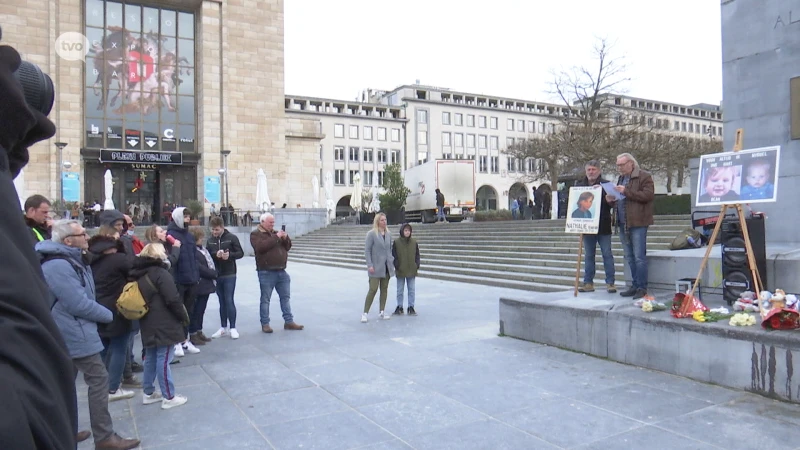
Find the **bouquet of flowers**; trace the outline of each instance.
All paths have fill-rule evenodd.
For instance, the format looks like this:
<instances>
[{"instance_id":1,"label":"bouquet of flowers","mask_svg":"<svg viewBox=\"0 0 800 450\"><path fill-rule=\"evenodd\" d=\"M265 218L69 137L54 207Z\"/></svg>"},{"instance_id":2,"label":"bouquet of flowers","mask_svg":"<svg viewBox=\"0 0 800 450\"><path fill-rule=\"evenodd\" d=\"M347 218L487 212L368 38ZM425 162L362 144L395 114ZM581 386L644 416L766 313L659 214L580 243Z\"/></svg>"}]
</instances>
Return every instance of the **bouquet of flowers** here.
<instances>
[{"instance_id":1,"label":"bouquet of flowers","mask_svg":"<svg viewBox=\"0 0 800 450\"><path fill-rule=\"evenodd\" d=\"M766 315L762 321L762 327L769 330L787 330L800 328L800 315L797 311L789 309L776 309L778 308L772 310Z\"/></svg>"},{"instance_id":2,"label":"bouquet of flowers","mask_svg":"<svg viewBox=\"0 0 800 450\"><path fill-rule=\"evenodd\" d=\"M676 293L673 299L671 310L671 314L676 318L684 318L693 317L693 313L698 311L703 312L708 311L708 309L696 296L689 297L685 294L681 293Z\"/></svg>"},{"instance_id":3,"label":"bouquet of flowers","mask_svg":"<svg viewBox=\"0 0 800 450\"><path fill-rule=\"evenodd\" d=\"M692 318L699 322L714 322L732 317L732 314L725 314L720 312L708 311L703 311L699 310L692 313Z\"/></svg>"},{"instance_id":4,"label":"bouquet of flowers","mask_svg":"<svg viewBox=\"0 0 800 450\"><path fill-rule=\"evenodd\" d=\"M743 313L737 313L732 316L729 322L729 325L734 326L750 326L755 325L756 321L756 317L749 314Z\"/></svg>"},{"instance_id":5,"label":"bouquet of flowers","mask_svg":"<svg viewBox=\"0 0 800 450\"><path fill-rule=\"evenodd\" d=\"M657 302L654 300L643 301L641 307L642 311L649 313L656 311L663 311L667 309L663 303Z\"/></svg>"}]
</instances>

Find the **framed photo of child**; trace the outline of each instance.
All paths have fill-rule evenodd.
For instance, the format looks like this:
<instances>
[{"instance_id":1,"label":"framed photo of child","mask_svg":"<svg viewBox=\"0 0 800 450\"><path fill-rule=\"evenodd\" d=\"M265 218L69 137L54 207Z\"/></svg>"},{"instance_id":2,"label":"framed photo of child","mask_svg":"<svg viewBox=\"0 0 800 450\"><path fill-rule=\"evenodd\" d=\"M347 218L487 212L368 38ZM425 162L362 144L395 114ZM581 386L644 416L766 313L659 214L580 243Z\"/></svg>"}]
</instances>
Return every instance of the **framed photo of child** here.
<instances>
[{"instance_id":1,"label":"framed photo of child","mask_svg":"<svg viewBox=\"0 0 800 450\"><path fill-rule=\"evenodd\" d=\"M699 207L742 203L740 204L775 202L777 198L778 177L780 146L773 146L739 151L702 155L700 163L695 205Z\"/></svg>"},{"instance_id":2,"label":"framed photo of child","mask_svg":"<svg viewBox=\"0 0 800 450\"><path fill-rule=\"evenodd\" d=\"M586 186L588 187L570 187L567 205L567 215L565 227L565 233L598 234L600 215L600 206L603 193L602 187Z\"/></svg>"}]
</instances>

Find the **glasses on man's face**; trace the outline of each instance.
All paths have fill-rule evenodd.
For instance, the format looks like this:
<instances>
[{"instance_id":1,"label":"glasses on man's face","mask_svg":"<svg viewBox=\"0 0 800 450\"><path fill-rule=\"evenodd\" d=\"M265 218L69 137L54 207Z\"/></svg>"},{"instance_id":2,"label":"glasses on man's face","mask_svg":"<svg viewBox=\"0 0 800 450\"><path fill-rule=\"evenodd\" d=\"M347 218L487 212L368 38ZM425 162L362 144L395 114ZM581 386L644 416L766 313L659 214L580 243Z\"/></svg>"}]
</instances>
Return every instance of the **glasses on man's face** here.
<instances>
[{"instance_id":1,"label":"glasses on man's face","mask_svg":"<svg viewBox=\"0 0 800 450\"><path fill-rule=\"evenodd\" d=\"M77 234L71 234L66 237L86 237L89 235L85 232Z\"/></svg>"},{"instance_id":2,"label":"glasses on man's face","mask_svg":"<svg viewBox=\"0 0 800 450\"><path fill-rule=\"evenodd\" d=\"M616 167L621 168L619 167L624 167L629 163L632 161L627 161L625 162L620 164L616 164Z\"/></svg>"}]
</instances>

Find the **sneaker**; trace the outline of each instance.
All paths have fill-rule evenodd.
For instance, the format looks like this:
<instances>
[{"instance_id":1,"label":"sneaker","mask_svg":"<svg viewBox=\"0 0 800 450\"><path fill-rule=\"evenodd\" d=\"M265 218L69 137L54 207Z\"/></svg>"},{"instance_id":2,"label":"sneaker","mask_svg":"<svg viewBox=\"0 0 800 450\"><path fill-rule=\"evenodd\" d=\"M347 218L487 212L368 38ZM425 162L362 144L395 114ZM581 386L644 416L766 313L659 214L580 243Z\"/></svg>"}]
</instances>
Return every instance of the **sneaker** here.
<instances>
[{"instance_id":1,"label":"sneaker","mask_svg":"<svg viewBox=\"0 0 800 450\"><path fill-rule=\"evenodd\" d=\"M362 323L367 323L368 321L368 314L366 313L362 313L361 322Z\"/></svg>"},{"instance_id":2,"label":"sneaker","mask_svg":"<svg viewBox=\"0 0 800 450\"><path fill-rule=\"evenodd\" d=\"M186 354L184 354L184 350L181 344L176 344L175 347L174 353L175 357L182 357Z\"/></svg>"},{"instance_id":3,"label":"sneaker","mask_svg":"<svg viewBox=\"0 0 800 450\"><path fill-rule=\"evenodd\" d=\"M630 288L624 291L619 293L620 296L625 297L632 297L636 294L637 290L636 288L632 287L630 287Z\"/></svg>"},{"instance_id":4,"label":"sneaker","mask_svg":"<svg viewBox=\"0 0 800 450\"><path fill-rule=\"evenodd\" d=\"M594 292L595 289L594 288L592 283L585 283L577 289L580 292Z\"/></svg>"},{"instance_id":5,"label":"sneaker","mask_svg":"<svg viewBox=\"0 0 800 450\"><path fill-rule=\"evenodd\" d=\"M188 401L187 397L180 395L176 395L171 399L162 399L162 404L161 409L169 409L180 406L184 404Z\"/></svg>"},{"instance_id":6,"label":"sneaker","mask_svg":"<svg viewBox=\"0 0 800 450\"><path fill-rule=\"evenodd\" d=\"M162 394L158 391L154 391L153 394L148 395L143 393L142 400L143 398L143 404L146 405L153 404L159 402L163 400Z\"/></svg>"},{"instance_id":7,"label":"sneaker","mask_svg":"<svg viewBox=\"0 0 800 450\"><path fill-rule=\"evenodd\" d=\"M381 319L385 320L389 320L391 317L391 315L387 314L383 311L380 311L379 316Z\"/></svg>"},{"instance_id":8,"label":"sneaker","mask_svg":"<svg viewBox=\"0 0 800 450\"><path fill-rule=\"evenodd\" d=\"M142 388L142 383L134 376L132 376L128 378L123 378L122 383L121 381L121 386L127 388Z\"/></svg>"},{"instance_id":9,"label":"sneaker","mask_svg":"<svg viewBox=\"0 0 800 450\"><path fill-rule=\"evenodd\" d=\"M212 340L212 339L207 337L202 331L199 331L197 334L199 338L205 342L211 342Z\"/></svg>"},{"instance_id":10,"label":"sneaker","mask_svg":"<svg viewBox=\"0 0 800 450\"><path fill-rule=\"evenodd\" d=\"M228 331L225 327L221 327L218 331L212 334L212 339L215 339L223 337L228 335Z\"/></svg>"},{"instance_id":11,"label":"sneaker","mask_svg":"<svg viewBox=\"0 0 800 450\"><path fill-rule=\"evenodd\" d=\"M399 306L397 306L393 314L396 315L402 315L404 314L404 310L403 307Z\"/></svg>"},{"instance_id":12,"label":"sneaker","mask_svg":"<svg viewBox=\"0 0 800 450\"><path fill-rule=\"evenodd\" d=\"M200 348L199 350L190 340L184 342L183 347L185 351L191 354L196 354L200 352Z\"/></svg>"},{"instance_id":13,"label":"sneaker","mask_svg":"<svg viewBox=\"0 0 800 450\"><path fill-rule=\"evenodd\" d=\"M198 334L196 333L195 333L191 335L189 341L192 345L197 346L201 346L206 344L206 342L202 340Z\"/></svg>"},{"instance_id":14,"label":"sneaker","mask_svg":"<svg viewBox=\"0 0 800 450\"><path fill-rule=\"evenodd\" d=\"M143 365L140 364L136 362L132 362L131 365L131 371L135 373L142 373L144 369Z\"/></svg>"},{"instance_id":15,"label":"sneaker","mask_svg":"<svg viewBox=\"0 0 800 450\"><path fill-rule=\"evenodd\" d=\"M136 394L132 391L125 390L119 387L115 392L109 392L108 399L109 402L131 398Z\"/></svg>"},{"instance_id":16,"label":"sneaker","mask_svg":"<svg viewBox=\"0 0 800 450\"><path fill-rule=\"evenodd\" d=\"M607 292L610 293L616 293L617 291L617 290L614 284L608 284L607 287Z\"/></svg>"},{"instance_id":17,"label":"sneaker","mask_svg":"<svg viewBox=\"0 0 800 450\"><path fill-rule=\"evenodd\" d=\"M408 311L408 315L413 316L417 316L417 314L414 307L413 306L409 306Z\"/></svg>"},{"instance_id":18,"label":"sneaker","mask_svg":"<svg viewBox=\"0 0 800 450\"><path fill-rule=\"evenodd\" d=\"M230 335L232 339L237 339L240 337L238 332L235 328L231 328L230 331Z\"/></svg>"},{"instance_id":19,"label":"sneaker","mask_svg":"<svg viewBox=\"0 0 800 450\"><path fill-rule=\"evenodd\" d=\"M633 297L635 299L643 298L643 297L647 296L647 290L645 289L637 289Z\"/></svg>"}]
</instances>

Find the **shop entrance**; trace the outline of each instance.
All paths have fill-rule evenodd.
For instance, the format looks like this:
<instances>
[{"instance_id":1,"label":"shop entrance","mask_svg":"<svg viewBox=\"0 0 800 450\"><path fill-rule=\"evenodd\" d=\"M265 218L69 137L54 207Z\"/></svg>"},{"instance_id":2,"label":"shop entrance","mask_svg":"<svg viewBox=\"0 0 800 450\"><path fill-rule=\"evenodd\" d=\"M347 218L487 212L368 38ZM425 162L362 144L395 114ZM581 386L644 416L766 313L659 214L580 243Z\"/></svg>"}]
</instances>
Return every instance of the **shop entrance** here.
<instances>
[{"instance_id":1,"label":"shop entrance","mask_svg":"<svg viewBox=\"0 0 800 450\"><path fill-rule=\"evenodd\" d=\"M154 223L154 213L157 218L160 213L160 207L161 194L159 178L160 170L144 169L140 170L134 169L124 172L124 188L122 189L124 198L124 203L119 203L124 206L124 212L131 217L136 225Z\"/></svg>"}]
</instances>

